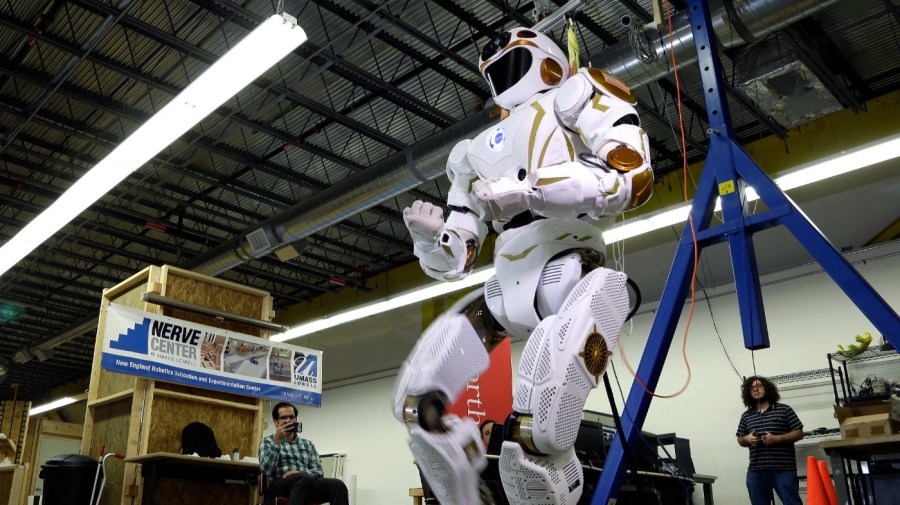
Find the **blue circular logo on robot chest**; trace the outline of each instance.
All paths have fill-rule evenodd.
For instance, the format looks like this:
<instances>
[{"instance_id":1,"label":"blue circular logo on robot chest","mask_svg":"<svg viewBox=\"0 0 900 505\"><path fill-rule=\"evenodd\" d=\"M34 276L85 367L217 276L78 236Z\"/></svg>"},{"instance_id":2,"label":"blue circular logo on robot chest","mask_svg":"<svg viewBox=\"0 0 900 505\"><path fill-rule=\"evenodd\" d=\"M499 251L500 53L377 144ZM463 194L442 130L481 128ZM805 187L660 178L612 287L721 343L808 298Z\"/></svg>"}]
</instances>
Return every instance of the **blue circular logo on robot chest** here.
<instances>
[{"instance_id":1,"label":"blue circular logo on robot chest","mask_svg":"<svg viewBox=\"0 0 900 505\"><path fill-rule=\"evenodd\" d=\"M488 147L493 151L498 151L502 150L505 138L505 134L502 127L496 127L487 138L488 143Z\"/></svg>"}]
</instances>

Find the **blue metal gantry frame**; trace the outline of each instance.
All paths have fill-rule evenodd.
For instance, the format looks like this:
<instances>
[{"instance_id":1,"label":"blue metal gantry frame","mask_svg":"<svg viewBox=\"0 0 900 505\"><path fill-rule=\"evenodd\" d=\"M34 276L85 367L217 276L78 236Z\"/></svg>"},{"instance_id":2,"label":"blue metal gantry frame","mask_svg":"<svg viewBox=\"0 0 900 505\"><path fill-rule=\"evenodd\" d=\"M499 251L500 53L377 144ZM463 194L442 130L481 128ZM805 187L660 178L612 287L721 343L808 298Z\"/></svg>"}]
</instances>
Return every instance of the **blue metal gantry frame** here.
<instances>
[{"instance_id":1,"label":"blue metal gantry frame","mask_svg":"<svg viewBox=\"0 0 900 505\"><path fill-rule=\"evenodd\" d=\"M752 239L753 233L778 225L785 225L861 311L896 348L900 348L900 318L799 209L749 157L736 142L725 99L724 87L720 85L721 65L715 44L708 6L703 0L688 0L688 7L703 85L709 123L710 149L691 209L697 237L696 251L689 223L682 234L637 374L650 391L656 388L690 285L695 253L699 255L703 247L725 241L729 244L745 344L748 349L767 348L769 342ZM616 437L590 505L611 505L617 497L626 471L622 441ZM632 386L621 417L626 443L634 450L652 398L636 380ZM769 210L750 216L744 195L744 183L754 188ZM724 223L713 228L709 227L717 196L721 197Z\"/></svg>"}]
</instances>

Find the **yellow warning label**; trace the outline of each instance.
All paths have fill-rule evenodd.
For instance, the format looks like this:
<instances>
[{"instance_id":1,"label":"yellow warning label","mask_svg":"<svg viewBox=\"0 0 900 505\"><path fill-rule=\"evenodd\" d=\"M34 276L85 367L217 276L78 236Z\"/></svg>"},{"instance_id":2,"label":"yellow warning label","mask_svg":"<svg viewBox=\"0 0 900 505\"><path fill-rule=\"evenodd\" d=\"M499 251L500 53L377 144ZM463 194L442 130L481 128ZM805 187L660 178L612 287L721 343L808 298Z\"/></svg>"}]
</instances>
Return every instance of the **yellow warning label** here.
<instances>
[{"instance_id":1,"label":"yellow warning label","mask_svg":"<svg viewBox=\"0 0 900 505\"><path fill-rule=\"evenodd\" d=\"M729 180L719 184L719 192L720 196L722 196L735 192L735 184L734 180Z\"/></svg>"}]
</instances>

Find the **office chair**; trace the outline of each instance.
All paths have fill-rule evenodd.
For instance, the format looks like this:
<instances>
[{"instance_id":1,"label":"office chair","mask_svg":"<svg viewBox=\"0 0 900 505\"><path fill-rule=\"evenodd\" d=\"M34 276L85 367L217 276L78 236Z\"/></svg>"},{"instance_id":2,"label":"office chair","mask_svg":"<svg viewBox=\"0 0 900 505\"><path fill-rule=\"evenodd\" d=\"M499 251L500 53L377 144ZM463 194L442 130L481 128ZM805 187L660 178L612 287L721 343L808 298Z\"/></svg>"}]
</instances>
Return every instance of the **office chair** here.
<instances>
[{"instance_id":1,"label":"office chair","mask_svg":"<svg viewBox=\"0 0 900 505\"><path fill-rule=\"evenodd\" d=\"M262 505L288 505L288 497L278 496L280 497L274 497L271 501L267 501L268 487L267 478L261 474L259 476L259 484L260 494L263 498ZM320 503L313 501L308 501L306 505L321 505Z\"/></svg>"}]
</instances>

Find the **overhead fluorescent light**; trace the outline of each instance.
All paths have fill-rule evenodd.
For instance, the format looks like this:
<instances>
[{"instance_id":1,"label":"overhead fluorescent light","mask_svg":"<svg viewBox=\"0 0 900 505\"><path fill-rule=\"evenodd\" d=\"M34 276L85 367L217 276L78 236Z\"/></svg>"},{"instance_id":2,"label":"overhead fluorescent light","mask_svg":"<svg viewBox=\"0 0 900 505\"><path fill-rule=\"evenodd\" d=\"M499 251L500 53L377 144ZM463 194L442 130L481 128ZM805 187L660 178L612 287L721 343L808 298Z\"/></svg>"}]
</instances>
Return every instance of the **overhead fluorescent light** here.
<instances>
[{"instance_id":1,"label":"overhead fluorescent light","mask_svg":"<svg viewBox=\"0 0 900 505\"><path fill-rule=\"evenodd\" d=\"M460 281L452 282L437 282L422 288L410 291L402 294L346 311L337 313L306 323L298 325L283 333L271 337L270 340L278 342L286 341L380 313L392 310L450 293L482 284L494 275L494 268L490 267L473 273Z\"/></svg>"},{"instance_id":2,"label":"overhead fluorescent light","mask_svg":"<svg viewBox=\"0 0 900 505\"><path fill-rule=\"evenodd\" d=\"M276 14L263 22L218 60L159 111L142 125L87 173L78 180L49 207L36 217L0 249L0 276L5 273L84 210L158 153L181 136L223 103L307 40L304 30L297 25L296 19L286 14Z\"/></svg>"},{"instance_id":3,"label":"overhead fluorescent light","mask_svg":"<svg viewBox=\"0 0 900 505\"><path fill-rule=\"evenodd\" d=\"M874 142L787 170L773 181L784 192L896 158L900 155L900 133ZM651 213L604 232L604 240L609 244L646 233L686 222L690 211L690 204L685 204L668 209ZM758 200L759 196L751 186L744 190L747 202ZM715 211L721 210L721 201L717 198Z\"/></svg>"},{"instance_id":4,"label":"overhead fluorescent light","mask_svg":"<svg viewBox=\"0 0 900 505\"><path fill-rule=\"evenodd\" d=\"M900 156L900 133L854 149L789 170L774 180L783 192L889 160ZM495 274L495 267L490 267L476 272L460 281L437 283L391 298L301 324L284 333L271 337L273 341L281 342L307 335L366 317L438 296L482 284ZM685 204L646 215L604 232L604 241L609 244L685 222L690 212L690 205ZM747 201L753 201L759 198L752 188L746 188ZM716 202L715 210L721 210L720 201Z\"/></svg>"},{"instance_id":5,"label":"overhead fluorescent light","mask_svg":"<svg viewBox=\"0 0 900 505\"><path fill-rule=\"evenodd\" d=\"M29 416L33 416L75 403L86 399L86 393L72 397L64 397L36 407L32 407L29 412Z\"/></svg>"}]
</instances>

